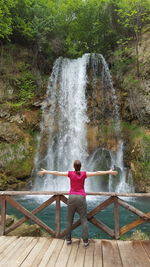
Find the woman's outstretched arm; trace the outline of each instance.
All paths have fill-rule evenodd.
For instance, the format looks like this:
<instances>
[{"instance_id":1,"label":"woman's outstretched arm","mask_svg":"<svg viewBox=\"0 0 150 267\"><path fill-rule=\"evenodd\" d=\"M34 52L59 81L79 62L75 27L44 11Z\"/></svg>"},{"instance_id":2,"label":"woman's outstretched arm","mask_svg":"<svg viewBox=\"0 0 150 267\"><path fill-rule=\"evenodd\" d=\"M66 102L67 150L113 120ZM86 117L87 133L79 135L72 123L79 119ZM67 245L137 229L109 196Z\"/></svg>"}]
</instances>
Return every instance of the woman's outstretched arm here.
<instances>
[{"instance_id":1,"label":"woman's outstretched arm","mask_svg":"<svg viewBox=\"0 0 150 267\"><path fill-rule=\"evenodd\" d=\"M107 171L102 171L90 172L86 172L87 177L95 176L106 175L107 174L116 175L119 173L117 171L109 170Z\"/></svg>"},{"instance_id":2,"label":"woman's outstretched arm","mask_svg":"<svg viewBox=\"0 0 150 267\"><path fill-rule=\"evenodd\" d=\"M68 172L65 172L51 171L43 169L40 169L42 170L38 172L38 175L43 176L41 175L48 174L58 176L68 176Z\"/></svg>"}]
</instances>

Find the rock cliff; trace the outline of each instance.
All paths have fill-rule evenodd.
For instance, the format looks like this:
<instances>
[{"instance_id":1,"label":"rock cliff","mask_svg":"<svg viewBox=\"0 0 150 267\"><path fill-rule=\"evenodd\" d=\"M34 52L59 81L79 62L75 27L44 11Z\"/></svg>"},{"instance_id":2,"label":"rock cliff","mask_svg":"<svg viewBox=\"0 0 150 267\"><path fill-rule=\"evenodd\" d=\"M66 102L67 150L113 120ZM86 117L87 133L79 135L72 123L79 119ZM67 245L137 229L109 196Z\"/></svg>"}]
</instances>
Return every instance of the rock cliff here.
<instances>
[{"instance_id":1,"label":"rock cliff","mask_svg":"<svg viewBox=\"0 0 150 267\"><path fill-rule=\"evenodd\" d=\"M44 99L49 76L51 63L49 61L49 67L46 60L40 58L35 64L34 55L31 49L22 47L15 45L1 47L1 51L0 74L1 78L0 83L0 186L1 190L21 190L30 187L31 179L31 175L34 163L34 157L36 152L37 140L40 129L41 109L41 104ZM122 137L124 140L124 158L125 166L131 169L134 179L136 191L145 192L150 192L150 180L149 176L150 168L149 166L150 156L150 81L149 77L150 71L150 64L149 60L150 54L150 33L146 33L142 37L139 48L139 56L140 76L137 78L135 61L134 44L131 44L127 52L120 54L115 53L111 60L111 68L114 86L116 90L120 114L122 131ZM103 102L107 100L100 89L101 85L100 79L93 89L93 85L89 82L87 87L88 107L88 114L90 121L87 127L87 134L89 151L93 152L96 147L104 147L111 150L115 150L117 145L115 136L112 130L112 123L109 117L109 113L111 113L111 101L108 102L109 110L104 110Z\"/></svg>"}]
</instances>

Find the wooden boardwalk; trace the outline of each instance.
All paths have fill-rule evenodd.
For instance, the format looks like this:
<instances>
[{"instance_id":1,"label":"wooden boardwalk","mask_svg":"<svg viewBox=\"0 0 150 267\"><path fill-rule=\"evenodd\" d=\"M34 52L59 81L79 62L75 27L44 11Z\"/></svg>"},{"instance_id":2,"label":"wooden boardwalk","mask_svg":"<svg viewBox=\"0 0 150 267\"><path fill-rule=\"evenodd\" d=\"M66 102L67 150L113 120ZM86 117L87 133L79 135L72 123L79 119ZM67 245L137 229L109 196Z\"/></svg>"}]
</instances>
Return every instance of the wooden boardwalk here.
<instances>
[{"instance_id":1,"label":"wooden boardwalk","mask_svg":"<svg viewBox=\"0 0 150 267\"><path fill-rule=\"evenodd\" d=\"M82 241L79 239L73 239L72 245L66 245L65 241L60 239L54 239L46 237L26 237L4 236L0 236L0 266L7 267L17 267L15 266L27 267L31 266L34 267L38 266L43 267L47 266L52 267L54 266L59 267L75 267L73 266L82 267L146 267L150 267L150 241L130 241L102 240L98 239L90 240L90 245L88 248L84 248Z\"/></svg>"}]
</instances>

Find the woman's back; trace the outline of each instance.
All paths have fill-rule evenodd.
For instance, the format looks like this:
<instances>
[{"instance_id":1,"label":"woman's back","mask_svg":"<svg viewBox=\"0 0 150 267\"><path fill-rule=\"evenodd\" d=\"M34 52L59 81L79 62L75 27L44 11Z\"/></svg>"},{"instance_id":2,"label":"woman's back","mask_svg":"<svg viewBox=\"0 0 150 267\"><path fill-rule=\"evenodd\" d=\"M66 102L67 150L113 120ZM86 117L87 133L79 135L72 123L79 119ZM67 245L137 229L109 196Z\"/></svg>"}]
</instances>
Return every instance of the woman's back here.
<instances>
[{"instance_id":1,"label":"woman's back","mask_svg":"<svg viewBox=\"0 0 150 267\"><path fill-rule=\"evenodd\" d=\"M68 176L70 179L70 190L69 194L85 195L84 196L86 195L84 188L84 184L85 180L87 177L87 176L85 171L81 171L78 173L75 171L70 171L68 172Z\"/></svg>"}]
</instances>

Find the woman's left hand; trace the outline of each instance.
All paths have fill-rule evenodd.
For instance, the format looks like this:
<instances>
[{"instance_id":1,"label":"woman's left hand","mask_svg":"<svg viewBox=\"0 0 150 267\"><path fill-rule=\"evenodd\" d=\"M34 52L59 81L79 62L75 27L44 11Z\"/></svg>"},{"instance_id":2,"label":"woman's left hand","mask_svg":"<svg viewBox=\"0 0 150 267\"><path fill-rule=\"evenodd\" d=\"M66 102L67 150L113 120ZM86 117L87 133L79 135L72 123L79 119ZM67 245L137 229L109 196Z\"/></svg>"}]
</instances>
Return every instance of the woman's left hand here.
<instances>
[{"instance_id":1,"label":"woman's left hand","mask_svg":"<svg viewBox=\"0 0 150 267\"><path fill-rule=\"evenodd\" d=\"M118 172L114 170L110 170L109 173L112 175L117 175L118 173Z\"/></svg>"}]
</instances>

